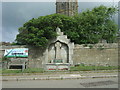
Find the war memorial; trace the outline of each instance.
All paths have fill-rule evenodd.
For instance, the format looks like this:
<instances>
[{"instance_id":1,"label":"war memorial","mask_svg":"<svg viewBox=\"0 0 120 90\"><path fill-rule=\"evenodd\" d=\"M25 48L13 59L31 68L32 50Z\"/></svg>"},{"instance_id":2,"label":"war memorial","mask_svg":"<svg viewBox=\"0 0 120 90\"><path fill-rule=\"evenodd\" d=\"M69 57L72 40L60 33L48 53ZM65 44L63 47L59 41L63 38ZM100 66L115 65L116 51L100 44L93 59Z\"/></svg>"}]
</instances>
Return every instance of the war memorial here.
<instances>
[{"instance_id":1,"label":"war memorial","mask_svg":"<svg viewBox=\"0 0 120 90\"><path fill-rule=\"evenodd\" d=\"M71 65L72 66L79 64L90 65L95 65L100 66L98 65L109 66L117 66L118 64L118 44L116 43L112 43L110 44L103 41L102 43L94 44L89 44L88 46L82 45L75 44L68 39L67 35L66 35L62 32L61 28L57 27L56 30L58 36L49 43L44 51L39 48L32 47L23 45L11 46L1 46L0 53L1 53L1 57L3 56L7 56L9 57L11 61L10 62L6 64L6 63L3 64L3 68L13 69L16 68L24 68L22 69L29 68L43 68L46 70L69 70ZM59 0L57 0L56 5L56 13L65 14L63 15L71 16L75 15L78 11L78 4L77 0L76 0L73 2L59 2ZM91 45L94 47L90 48L89 46ZM10 56L11 55L13 56Z\"/></svg>"}]
</instances>

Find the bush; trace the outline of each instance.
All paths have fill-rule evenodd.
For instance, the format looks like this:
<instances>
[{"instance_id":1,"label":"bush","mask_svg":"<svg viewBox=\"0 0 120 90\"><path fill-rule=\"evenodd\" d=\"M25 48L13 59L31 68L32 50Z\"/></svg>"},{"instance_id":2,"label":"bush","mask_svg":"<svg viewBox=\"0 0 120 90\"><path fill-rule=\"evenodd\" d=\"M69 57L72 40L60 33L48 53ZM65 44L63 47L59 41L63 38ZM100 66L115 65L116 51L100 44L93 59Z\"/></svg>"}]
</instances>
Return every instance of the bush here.
<instances>
[{"instance_id":1,"label":"bush","mask_svg":"<svg viewBox=\"0 0 120 90\"><path fill-rule=\"evenodd\" d=\"M89 48L92 49L93 47L93 45L89 45Z\"/></svg>"}]
</instances>

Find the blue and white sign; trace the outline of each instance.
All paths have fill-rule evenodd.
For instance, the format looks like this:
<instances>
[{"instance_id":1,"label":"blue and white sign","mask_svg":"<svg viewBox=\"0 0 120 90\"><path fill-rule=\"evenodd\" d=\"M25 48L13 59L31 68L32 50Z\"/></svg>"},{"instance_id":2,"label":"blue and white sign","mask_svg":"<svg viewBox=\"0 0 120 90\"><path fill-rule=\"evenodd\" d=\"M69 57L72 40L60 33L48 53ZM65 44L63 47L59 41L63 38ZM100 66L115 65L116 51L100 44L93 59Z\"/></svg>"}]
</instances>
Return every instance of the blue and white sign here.
<instances>
[{"instance_id":1,"label":"blue and white sign","mask_svg":"<svg viewBox=\"0 0 120 90\"><path fill-rule=\"evenodd\" d=\"M4 56L9 57L28 57L28 48L16 48L14 49L6 49L4 55Z\"/></svg>"}]
</instances>

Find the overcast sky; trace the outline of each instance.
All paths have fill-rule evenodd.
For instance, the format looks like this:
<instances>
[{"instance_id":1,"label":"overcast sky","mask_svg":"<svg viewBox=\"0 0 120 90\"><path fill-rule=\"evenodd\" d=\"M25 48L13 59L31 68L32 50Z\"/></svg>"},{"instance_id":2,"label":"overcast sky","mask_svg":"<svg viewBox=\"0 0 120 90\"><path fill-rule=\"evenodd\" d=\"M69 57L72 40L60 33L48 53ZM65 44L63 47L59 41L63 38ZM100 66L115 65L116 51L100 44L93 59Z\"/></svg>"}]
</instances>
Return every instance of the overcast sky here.
<instances>
[{"instance_id":1,"label":"overcast sky","mask_svg":"<svg viewBox=\"0 0 120 90\"><path fill-rule=\"evenodd\" d=\"M24 23L33 18L36 18L40 16L43 16L51 14L56 13L56 9L55 2L2 2L2 4L0 2L0 8L1 6L2 5L2 26L0 26L1 27L3 28L1 29L0 30L2 30L2 41L11 42L13 42L15 40L16 36L18 33L18 28L22 26ZM93 7L101 5L110 6L114 6L112 5L117 6L118 4L119 3L107 2L98 2L100 3L96 2L79 2L79 12L86 10L87 8L90 9L95 8ZM119 17L115 16L116 21L119 19L117 18ZM0 19L1 21L1 16ZM1 12L1 8L0 10Z\"/></svg>"}]
</instances>

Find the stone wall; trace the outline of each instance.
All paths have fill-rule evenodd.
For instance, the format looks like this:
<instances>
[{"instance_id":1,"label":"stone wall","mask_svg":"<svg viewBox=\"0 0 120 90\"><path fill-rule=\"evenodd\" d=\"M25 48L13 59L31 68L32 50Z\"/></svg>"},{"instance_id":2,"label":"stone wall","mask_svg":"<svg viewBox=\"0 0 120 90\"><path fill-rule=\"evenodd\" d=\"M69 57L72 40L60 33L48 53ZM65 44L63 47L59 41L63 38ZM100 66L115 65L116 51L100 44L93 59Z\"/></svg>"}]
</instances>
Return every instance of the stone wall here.
<instances>
[{"instance_id":1,"label":"stone wall","mask_svg":"<svg viewBox=\"0 0 120 90\"><path fill-rule=\"evenodd\" d=\"M74 53L72 59L73 57L73 63L74 65L77 64L83 63L87 65L104 65L117 66L118 64L118 44L116 43L112 43L114 44L98 44L94 45L90 44L86 46L87 45L75 45L74 51L73 51ZM29 47L29 55L27 67L38 68L39 68L43 67L43 61L45 60L45 56L44 51L38 48L35 48ZM3 56L4 52L5 49L18 48L23 48L27 46L3 46L1 47L0 48L0 59Z\"/></svg>"},{"instance_id":2,"label":"stone wall","mask_svg":"<svg viewBox=\"0 0 120 90\"><path fill-rule=\"evenodd\" d=\"M29 51L28 55L29 53L28 61L29 59L28 66L26 67L31 68L29 67L36 68L40 68L44 67L42 63L44 62L45 58L44 52L46 51L39 49L41 48L37 48L29 47Z\"/></svg>"},{"instance_id":3,"label":"stone wall","mask_svg":"<svg viewBox=\"0 0 120 90\"><path fill-rule=\"evenodd\" d=\"M118 45L116 44L110 44L112 45L108 44L105 45L101 44L97 45L99 44L95 45L94 44L92 48L90 47L83 47L83 45L76 45L74 50L74 54L73 58L74 64L80 64L82 63L86 65L107 65L114 66L118 65Z\"/></svg>"},{"instance_id":4,"label":"stone wall","mask_svg":"<svg viewBox=\"0 0 120 90\"><path fill-rule=\"evenodd\" d=\"M119 58L120 54L120 35L119 33L118 44L118 64L120 67L120 56Z\"/></svg>"},{"instance_id":5,"label":"stone wall","mask_svg":"<svg viewBox=\"0 0 120 90\"><path fill-rule=\"evenodd\" d=\"M5 49L9 49L20 48L26 48L26 46L22 45L23 46L16 45L18 46L0 46L0 67L7 68L9 68L11 64L12 65L21 65L25 64L28 60L28 58L10 58L10 62L9 63L5 62L1 62L2 58L4 55ZM2 65L1 66L1 64L2 64Z\"/></svg>"}]
</instances>

